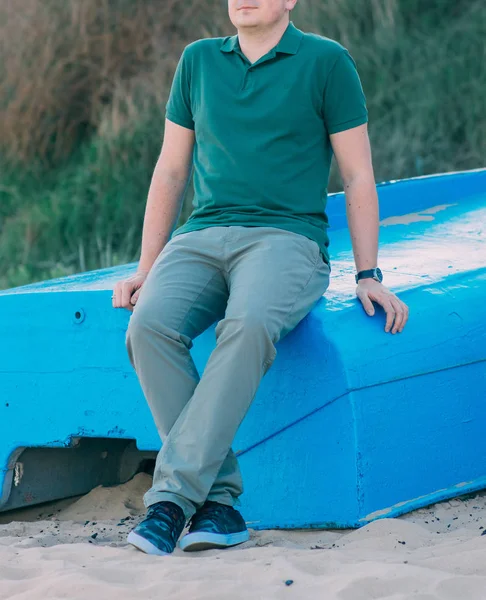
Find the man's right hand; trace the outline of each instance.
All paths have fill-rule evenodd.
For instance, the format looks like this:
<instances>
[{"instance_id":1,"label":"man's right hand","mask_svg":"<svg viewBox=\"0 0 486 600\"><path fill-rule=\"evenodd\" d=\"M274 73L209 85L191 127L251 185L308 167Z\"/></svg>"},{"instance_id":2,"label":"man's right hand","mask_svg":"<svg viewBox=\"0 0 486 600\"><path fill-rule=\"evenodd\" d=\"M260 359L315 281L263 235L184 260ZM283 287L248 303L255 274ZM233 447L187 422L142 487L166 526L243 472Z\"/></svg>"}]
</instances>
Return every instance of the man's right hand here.
<instances>
[{"instance_id":1,"label":"man's right hand","mask_svg":"<svg viewBox=\"0 0 486 600\"><path fill-rule=\"evenodd\" d=\"M134 275L124 280L117 282L113 291L112 304L114 308L125 308L131 311L133 311L139 296L142 287L148 274L148 271L137 271Z\"/></svg>"}]
</instances>

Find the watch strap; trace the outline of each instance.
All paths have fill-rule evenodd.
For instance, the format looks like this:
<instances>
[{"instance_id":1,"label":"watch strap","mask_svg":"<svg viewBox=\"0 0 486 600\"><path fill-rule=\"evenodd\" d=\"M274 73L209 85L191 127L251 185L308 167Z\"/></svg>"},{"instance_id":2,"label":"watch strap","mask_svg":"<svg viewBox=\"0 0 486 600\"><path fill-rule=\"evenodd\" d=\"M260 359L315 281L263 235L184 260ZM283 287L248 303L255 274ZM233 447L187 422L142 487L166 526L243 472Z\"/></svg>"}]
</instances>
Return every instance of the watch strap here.
<instances>
[{"instance_id":1,"label":"watch strap","mask_svg":"<svg viewBox=\"0 0 486 600\"><path fill-rule=\"evenodd\" d=\"M371 268L373 269L368 269L359 271L355 276L356 284L359 280L367 278L372 278L377 280L380 281L381 279L378 274L378 269L376 268Z\"/></svg>"}]
</instances>

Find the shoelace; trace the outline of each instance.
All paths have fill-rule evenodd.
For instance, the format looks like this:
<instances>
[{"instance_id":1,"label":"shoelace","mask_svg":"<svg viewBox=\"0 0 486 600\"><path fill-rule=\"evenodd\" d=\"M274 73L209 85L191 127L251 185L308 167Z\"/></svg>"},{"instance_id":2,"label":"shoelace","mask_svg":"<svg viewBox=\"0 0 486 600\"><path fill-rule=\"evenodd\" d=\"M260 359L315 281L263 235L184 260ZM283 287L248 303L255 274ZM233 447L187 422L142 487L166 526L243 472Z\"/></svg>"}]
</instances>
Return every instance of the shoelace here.
<instances>
[{"instance_id":1,"label":"shoelace","mask_svg":"<svg viewBox=\"0 0 486 600\"><path fill-rule=\"evenodd\" d=\"M166 525L171 526L175 525L179 528L183 526L185 520L182 511L180 511L176 508L165 504L154 504L149 507L147 514L147 518L155 517L159 520L162 520ZM170 518L172 522L168 522Z\"/></svg>"},{"instance_id":2,"label":"shoelace","mask_svg":"<svg viewBox=\"0 0 486 600\"><path fill-rule=\"evenodd\" d=\"M190 526L195 525L198 521L202 521L207 519L211 519L220 515L224 515L230 507L222 505L218 503L206 504L196 512L193 516L190 521Z\"/></svg>"}]
</instances>

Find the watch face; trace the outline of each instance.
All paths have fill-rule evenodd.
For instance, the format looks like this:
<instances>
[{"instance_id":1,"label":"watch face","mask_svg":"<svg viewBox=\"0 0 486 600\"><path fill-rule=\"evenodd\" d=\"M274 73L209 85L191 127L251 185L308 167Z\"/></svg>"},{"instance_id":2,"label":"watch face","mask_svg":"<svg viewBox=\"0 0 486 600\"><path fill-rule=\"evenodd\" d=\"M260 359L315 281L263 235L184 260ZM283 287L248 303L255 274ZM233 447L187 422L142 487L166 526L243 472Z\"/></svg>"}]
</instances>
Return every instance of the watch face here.
<instances>
[{"instance_id":1,"label":"watch face","mask_svg":"<svg viewBox=\"0 0 486 600\"><path fill-rule=\"evenodd\" d=\"M382 271L378 268L376 268L376 274L378 278L378 279L381 283L383 279L383 276Z\"/></svg>"}]
</instances>

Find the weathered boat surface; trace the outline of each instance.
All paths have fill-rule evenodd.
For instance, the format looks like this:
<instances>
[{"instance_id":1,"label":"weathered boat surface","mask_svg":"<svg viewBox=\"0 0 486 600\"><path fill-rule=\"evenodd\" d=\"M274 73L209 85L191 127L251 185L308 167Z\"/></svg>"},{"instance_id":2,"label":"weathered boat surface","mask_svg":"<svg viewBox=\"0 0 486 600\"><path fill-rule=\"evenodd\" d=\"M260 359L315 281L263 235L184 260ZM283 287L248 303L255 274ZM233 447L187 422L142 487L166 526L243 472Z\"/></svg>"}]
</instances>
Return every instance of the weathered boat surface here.
<instances>
[{"instance_id":1,"label":"weathered boat surface","mask_svg":"<svg viewBox=\"0 0 486 600\"><path fill-rule=\"evenodd\" d=\"M277 346L277 356L236 436L233 447L239 456L245 487L240 508L251 528L358 527L378 518L396 516L431 503L486 487L486 437L484 433L486 380L486 169L386 182L377 185L380 204L380 264L385 284L410 307L410 319L402 334L384 333L385 313L377 304L375 317L367 316L355 294L354 265L343 194L330 194L328 206L332 268L330 287L313 311ZM0 511L84 493L98 484L108 485L129 479L160 447L160 440L125 349L125 334L131 312L112 308L110 295L115 283L137 269L133 263L0 291ZM215 344L214 325L195 340L191 353L201 374Z\"/></svg>"}]
</instances>

